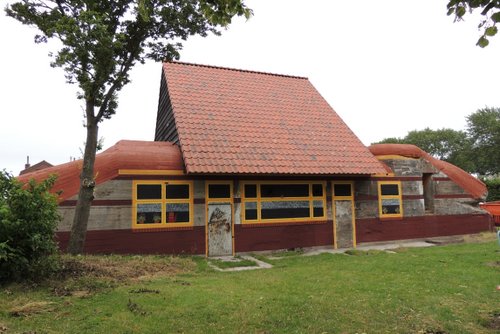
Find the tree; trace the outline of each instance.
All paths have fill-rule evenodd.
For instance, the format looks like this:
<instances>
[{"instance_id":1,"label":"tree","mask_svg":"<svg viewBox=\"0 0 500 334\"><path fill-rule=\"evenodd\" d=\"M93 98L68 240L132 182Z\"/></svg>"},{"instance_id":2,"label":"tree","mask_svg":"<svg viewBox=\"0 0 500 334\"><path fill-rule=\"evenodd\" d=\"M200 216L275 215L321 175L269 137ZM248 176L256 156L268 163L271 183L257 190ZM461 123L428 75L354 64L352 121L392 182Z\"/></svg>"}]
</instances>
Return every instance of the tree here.
<instances>
[{"instance_id":1,"label":"tree","mask_svg":"<svg viewBox=\"0 0 500 334\"><path fill-rule=\"evenodd\" d=\"M6 13L24 24L38 28L40 32L35 38L35 43L45 42L49 39L58 39L63 45L54 55L51 66L63 68L68 83L77 83L79 88L79 99L84 100L85 110L86 142L80 179L80 187L68 250L72 255L83 251L95 181L94 176L94 164L98 139L98 126L101 121L108 119L117 111L117 93L130 81L129 72L138 62L143 63L148 59L159 61L178 59L183 40L192 35L207 36L208 33L220 34L220 28L228 26L234 16L250 17L252 13L241 0L114 0L107 1L90 0L23 0L7 6Z\"/></svg>"},{"instance_id":2,"label":"tree","mask_svg":"<svg viewBox=\"0 0 500 334\"><path fill-rule=\"evenodd\" d=\"M475 160L476 168L475 172L481 175L493 175L500 174L500 108L493 108L487 107L478 110L467 117L467 132L472 144L472 158Z\"/></svg>"},{"instance_id":3,"label":"tree","mask_svg":"<svg viewBox=\"0 0 500 334\"><path fill-rule=\"evenodd\" d=\"M449 0L447 7L448 9L448 15L455 15L455 22L462 20L467 11L471 13L477 9L480 9L483 17L478 27L483 32L478 40L477 45L483 48L487 46L489 43L488 37L495 36L498 31L497 25L500 21L500 1L496 0Z\"/></svg>"},{"instance_id":4,"label":"tree","mask_svg":"<svg viewBox=\"0 0 500 334\"><path fill-rule=\"evenodd\" d=\"M415 145L438 159L446 161L456 165L468 171L472 171L474 168L473 162L469 159L469 154L471 146L468 138L466 132L445 128L434 130L426 128L423 130L416 130L410 131L404 138L386 138L379 143L388 143L411 144Z\"/></svg>"},{"instance_id":5,"label":"tree","mask_svg":"<svg viewBox=\"0 0 500 334\"><path fill-rule=\"evenodd\" d=\"M54 256L57 250L54 234L59 218L57 207L57 197L49 192L55 181L53 176L44 181L37 183L32 179L25 187L8 173L0 171L0 282L15 279L27 278L31 279L40 278L52 272L57 264Z\"/></svg>"}]
</instances>

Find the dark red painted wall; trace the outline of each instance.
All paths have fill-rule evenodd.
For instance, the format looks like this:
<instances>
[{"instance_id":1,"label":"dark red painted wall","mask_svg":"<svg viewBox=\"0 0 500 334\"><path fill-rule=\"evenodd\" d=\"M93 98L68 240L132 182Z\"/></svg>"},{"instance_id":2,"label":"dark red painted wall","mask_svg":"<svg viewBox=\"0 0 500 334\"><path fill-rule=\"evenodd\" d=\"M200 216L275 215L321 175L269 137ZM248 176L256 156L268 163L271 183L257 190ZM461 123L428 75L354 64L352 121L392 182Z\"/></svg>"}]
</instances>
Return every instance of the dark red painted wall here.
<instances>
[{"instance_id":1,"label":"dark red painted wall","mask_svg":"<svg viewBox=\"0 0 500 334\"><path fill-rule=\"evenodd\" d=\"M480 214L476 215L459 215L406 217L402 219L356 219L356 232L357 242L370 242L409 239L467 234L476 233L492 230L492 224L488 215Z\"/></svg>"},{"instance_id":2,"label":"dark red painted wall","mask_svg":"<svg viewBox=\"0 0 500 334\"><path fill-rule=\"evenodd\" d=\"M132 231L128 230L88 231L85 246L85 253L124 254L205 254L205 226L197 226L192 228L173 230ZM433 216L407 217L402 220L398 219L356 219L356 235L357 243L421 238L475 233L491 230L493 226L489 215L450 215L448 216ZM320 246L333 246L333 225L331 221L302 224L273 224L251 225L235 225L235 252L242 252ZM57 232L57 239L62 250L66 249L69 236L69 232Z\"/></svg>"},{"instance_id":3,"label":"dark red painted wall","mask_svg":"<svg viewBox=\"0 0 500 334\"><path fill-rule=\"evenodd\" d=\"M86 253L125 254L205 254L205 226L197 226L192 228L179 230L163 230L140 232L129 230L88 231L84 250ZM66 249L69 237L69 232L58 232L56 235L61 251Z\"/></svg>"},{"instance_id":4,"label":"dark red painted wall","mask_svg":"<svg viewBox=\"0 0 500 334\"><path fill-rule=\"evenodd\" d=\"M250 225L235 225L235 252L242 252L268 250L296 248L329 245L333 245L333 225L331 221L326 222L301 224L274 224Z\"/></svg>"}]
</instances>

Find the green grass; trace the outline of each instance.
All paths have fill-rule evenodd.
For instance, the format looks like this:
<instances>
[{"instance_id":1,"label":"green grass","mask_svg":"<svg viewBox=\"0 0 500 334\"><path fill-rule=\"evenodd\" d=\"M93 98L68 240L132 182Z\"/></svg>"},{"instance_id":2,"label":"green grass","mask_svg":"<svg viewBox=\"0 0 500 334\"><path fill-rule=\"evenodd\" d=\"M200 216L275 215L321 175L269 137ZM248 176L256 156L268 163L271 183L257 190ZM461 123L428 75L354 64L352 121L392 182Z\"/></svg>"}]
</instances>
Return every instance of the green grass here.
<instances>
[{"instance_id":1,"label":"green grass","mask_svg":"<svg viewBox=\"0 0 500 334\"><path fill-rule=\"evenodd\" d=\"M375 252L365 256L347 256L343 254L325 254L314 256L295 256L269 261L274 265L273 269L236 272L217 272L208 267L205 259L197 257L177 258L167 261L177 269L171 273L114 280L102 276L71 278L71 284L50 282L35 286L15 285L0 288L0 333L145 333L438 333L498 333L494 319L500 312L500 292L494 288L500 284L499 248L497 242L489 242L411 249L398 253ZM69 286L67 295L54 293L54 286ZM87 294L74 292L87 289L90 281L100 282L92 285ZM147 257L146 263L153 263L162 259ZM118 260L121 266L126 265L126 260Z\"/></svg>"}]
</instances>

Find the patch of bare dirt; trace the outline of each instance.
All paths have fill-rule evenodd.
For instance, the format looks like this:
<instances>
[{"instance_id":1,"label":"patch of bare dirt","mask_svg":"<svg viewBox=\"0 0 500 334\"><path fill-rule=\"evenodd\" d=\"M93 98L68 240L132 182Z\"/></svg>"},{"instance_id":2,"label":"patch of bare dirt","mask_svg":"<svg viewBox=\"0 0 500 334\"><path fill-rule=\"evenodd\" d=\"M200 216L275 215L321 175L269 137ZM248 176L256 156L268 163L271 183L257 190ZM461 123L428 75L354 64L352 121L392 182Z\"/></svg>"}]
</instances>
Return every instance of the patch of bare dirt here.
<instances>
[{"instance_id":1,"label":"patch of bare dirt","mask_svg":"<svg viewBox=\"0 0 500 334\"><path fill-rule=\"evenodd\" d=\"M494 267L500 267L500 261L492 261L494 262L490 262L486 263L487 266Z\"/></svg>"},{"instance_id":2,"label":"patch of bare dirt","mask_svg":"<svg viewBox=\"0 0 500 334\"><path fill-rule=\"evenodd\" d=\"M158 276L171 276L190 271L195 268L195 264L190 258L172 257L168 256L164 257L140 256L82 256L80 257L63 257L63 263L62 268L59 273L60 278L65 279L71 278L88 277L100 278L117 281L121 281L136 280Z\"/></svg>"},{"instance_id":3,"label":"patch of bare dirt","mask_svg":"<svg viewBox=\"0 0 500 334\"><path fill-rule=\"evenodd\" d=\"M171 277L181 273L189 272L195 270L196 264L193 260L189 258L166 256L119 256L115 255L105 256L70 256L69 255L61 257L61 267L56 276L48 282L49 289L54 295L62 297L69 296L80 298L86 298L97 292L103 291L114 287L119 284L124 284L159 277Z\"/></svg>"},{"instance_id":4,"label":"patch of bare dirt","mask_svg":"<svg viewBox=\"0 0 500 334\"><path fill-rule=\"evenodd\" d=\"M465 235L464 237L464 241L468 243L486 242L490 242L496 240L497 238L496 233L492 232L484 232L482 233Z\"/></svg>"},{"instance_id":5,"label":"patch of bare dirt","mask_svg":"<svg viewBox=\"0 0 500 334\"><path fill-rule=\"evenodd\" d=\"M14 307L9 310L9 315L13 317L23 317L28 316L33 314L37 314L45 312L51 312L53 309L53 302L40 301L36 302L37 301L33 301L28 303Z\"/></svg>"},{"instance_id":6,"label":"patch of bare dirt","mask_svg":"<svg viewBox=\"0 0 500 334\"><path fill-rule=\"evenodd\" d=\"M494 330L499 330L500 332L500 311L498 312L492 312L490 315L489 319L486 320L483 325L486 328Z\"/></svg>"}]
</instances>

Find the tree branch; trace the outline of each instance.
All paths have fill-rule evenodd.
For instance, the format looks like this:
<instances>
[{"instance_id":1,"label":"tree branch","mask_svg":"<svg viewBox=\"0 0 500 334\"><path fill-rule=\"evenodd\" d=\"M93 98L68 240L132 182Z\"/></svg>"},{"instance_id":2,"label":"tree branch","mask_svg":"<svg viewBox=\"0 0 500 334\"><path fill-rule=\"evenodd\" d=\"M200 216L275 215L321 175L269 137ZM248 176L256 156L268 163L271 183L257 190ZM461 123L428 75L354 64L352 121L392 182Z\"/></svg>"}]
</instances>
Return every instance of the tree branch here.
<instances>
[{"instance_id":1,"label":"tree branch","mask_svg":"<svg viewBox=\"0 0 500 334\"><path fill-rule=\"evenodd\" d=\"M59 9L59 10L63 16L66 16L64 9L64 6L63 8L61 0L56 0L57 5Z\"/></svg>"}]
</instances>

